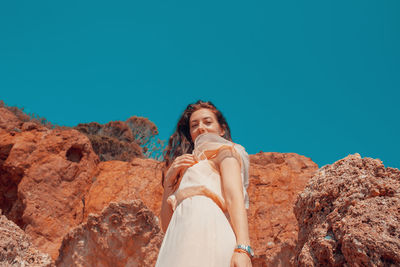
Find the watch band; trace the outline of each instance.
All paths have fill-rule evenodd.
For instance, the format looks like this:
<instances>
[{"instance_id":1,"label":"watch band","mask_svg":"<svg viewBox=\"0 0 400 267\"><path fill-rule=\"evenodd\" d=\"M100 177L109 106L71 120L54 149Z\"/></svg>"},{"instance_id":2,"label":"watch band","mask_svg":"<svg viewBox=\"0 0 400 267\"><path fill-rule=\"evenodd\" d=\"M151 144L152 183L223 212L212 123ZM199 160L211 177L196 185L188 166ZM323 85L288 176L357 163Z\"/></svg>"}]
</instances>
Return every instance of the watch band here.
<instances>
[{"instance_id":1,"label":"watch band","mask_svg":"<svg viewBox=\"0 0 400 267\"><path fill-rule=\"evenodd\" d=\"M247 253L248 254L250 258L254 257L254 253L251 247L252 246L247 245L239 244L235 247L235 251L241 252L239 251L242 250L242 251Z\"/></svg>"}]
</instances>

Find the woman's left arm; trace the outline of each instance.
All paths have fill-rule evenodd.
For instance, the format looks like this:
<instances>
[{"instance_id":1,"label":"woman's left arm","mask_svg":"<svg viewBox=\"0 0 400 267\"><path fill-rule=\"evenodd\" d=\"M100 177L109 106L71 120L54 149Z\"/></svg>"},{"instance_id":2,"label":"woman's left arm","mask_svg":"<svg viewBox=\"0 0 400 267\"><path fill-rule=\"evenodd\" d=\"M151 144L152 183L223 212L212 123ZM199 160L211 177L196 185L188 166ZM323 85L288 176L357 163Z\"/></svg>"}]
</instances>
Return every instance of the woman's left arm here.
<instances>
[{"instance_id":1,"label":"woman's left arm","mask_svg":"<svg viewBox=\"0 0 400 267\"><path fill-rule=\"evenodd\" d=\"M237 244L250 245L248 226L247 214L244 203L243 187L242 182L240 164L236 158L232 156L225 156L220 162L220 168L223 192L227 208L231 221L232 226L236 237ZM246 267L252 266L250 258L245 253L235 252L232 257L231 266Z\"/></svg>"}]
</instances>

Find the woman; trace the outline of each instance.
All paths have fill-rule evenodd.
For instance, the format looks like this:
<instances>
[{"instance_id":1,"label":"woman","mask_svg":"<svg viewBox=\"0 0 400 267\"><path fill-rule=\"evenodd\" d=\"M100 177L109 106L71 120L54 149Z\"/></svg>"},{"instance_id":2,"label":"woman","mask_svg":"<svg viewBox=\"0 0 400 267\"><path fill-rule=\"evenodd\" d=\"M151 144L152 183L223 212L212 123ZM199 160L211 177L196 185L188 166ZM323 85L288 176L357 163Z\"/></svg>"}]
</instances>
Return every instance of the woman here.
<instances>
[{"instance_id":1,"label":"woman","mask_svg":"<svg viewBox=\"0 0 400 267\"><path fill-rule=\"evenodd\" d=\"M197 101L196 103L188 105L178 122L175 133L170 137L165 156L165 168L162 181L164 191L161 212L161 223L165 236L157 260L156 267L188 267L192 266L221 267L250 267L253 254L250 244L246 208L248 208L248 199L246 191L248 180L248 168L249 164L248 155L243 147L232 142L229 127L221 112L210 102Z\"/></svg>"}]
</instances>

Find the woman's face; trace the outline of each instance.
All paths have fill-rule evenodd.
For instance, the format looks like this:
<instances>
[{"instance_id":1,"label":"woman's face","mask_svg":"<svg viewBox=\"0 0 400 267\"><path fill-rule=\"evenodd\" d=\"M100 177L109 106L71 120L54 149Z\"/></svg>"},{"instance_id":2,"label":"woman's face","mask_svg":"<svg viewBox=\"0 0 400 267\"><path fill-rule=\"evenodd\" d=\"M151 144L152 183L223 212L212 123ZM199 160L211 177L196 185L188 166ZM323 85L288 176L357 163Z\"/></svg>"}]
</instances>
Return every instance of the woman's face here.
<instances>
[{"instance_id":1,"label":"woman's face","mask_svg":"<svg viewBox=\"0 0 400 267\"><path fill-rule=\"evenodd\" d=\"M203 133L215 133L221 136L223 136L225 132L222 128L218 122L215 114L209 109L205 108L202 108L198 110L192 113L192 114L189 121L190 131L191 136L193 143L196 138L199 135Z\"/></svg>"}]
</instances>

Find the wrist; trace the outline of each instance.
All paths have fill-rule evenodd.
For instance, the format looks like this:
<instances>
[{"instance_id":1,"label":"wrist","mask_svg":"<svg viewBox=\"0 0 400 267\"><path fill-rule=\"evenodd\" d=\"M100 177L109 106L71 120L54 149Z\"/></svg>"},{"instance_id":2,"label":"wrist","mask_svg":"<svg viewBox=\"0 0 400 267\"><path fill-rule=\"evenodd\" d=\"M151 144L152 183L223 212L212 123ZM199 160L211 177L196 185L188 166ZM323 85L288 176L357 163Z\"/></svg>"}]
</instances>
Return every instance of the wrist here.
<instances>
[{"instance_id":1,"label":"wrist","mask_svg":"<svg viewBox=\"0 0 400 267\"><path fill-rule=\"evenodd\" d=\"M168 190L170 186L166 179L165 178L162 185L164 189L164 191Z\"/></svg>"},{"instance_id":2,"label":"wrist","mask_svg":"<svg viewBox=\"0 0 400 267\"><path fill-rule=\"evenodd\" d=\"M169 168L165 175L164 182L163 180L163 185L164 189L168 188L169 190L174 179L175 177L176 179L177 173L177 172L170 169L172 168Z\"/></svg>"},{"instance_id":3,"label":"wrist","mask_svg":"<svg viewBox=\"0 0 400 267\"><path fill-rule=\"evenodd\" d=\"M166 185L166 187L164 189L163 195L163 199L165 200L174 193L173 189L168 185Z\"/></svg>"}]
</instances>

